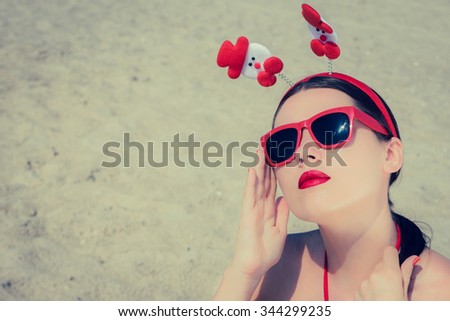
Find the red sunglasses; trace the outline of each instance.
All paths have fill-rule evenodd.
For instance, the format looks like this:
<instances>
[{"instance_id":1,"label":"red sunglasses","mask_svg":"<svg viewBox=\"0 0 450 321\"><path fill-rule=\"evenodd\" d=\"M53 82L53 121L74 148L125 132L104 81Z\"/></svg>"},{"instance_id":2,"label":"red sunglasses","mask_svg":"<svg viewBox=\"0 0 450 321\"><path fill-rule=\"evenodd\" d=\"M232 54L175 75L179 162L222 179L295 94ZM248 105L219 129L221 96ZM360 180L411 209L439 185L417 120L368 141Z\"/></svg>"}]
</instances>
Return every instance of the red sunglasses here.
<instances>
[{"instance_id":1,"label":"red sunglasses","mask_svg":"<svg viewBox=\"0 0 450 321\"><path fill-rule=\"evenodd\" d=\"M295 157L295 152L300 145L302 137L302 129L306 128L314 141L320 148L328 149L332 149L340 147L351 140L353 132L353 126L355 118L369 128L384 135L388 135L387 131L377 120L353 106L346 106L329 109L319 113L306 120L295 123L286 124L273 129L268 132L261 137L261 145L265 153L265 157L268 164L273 167L280 167L292 161Z\"/></svg>"}]
</instances>

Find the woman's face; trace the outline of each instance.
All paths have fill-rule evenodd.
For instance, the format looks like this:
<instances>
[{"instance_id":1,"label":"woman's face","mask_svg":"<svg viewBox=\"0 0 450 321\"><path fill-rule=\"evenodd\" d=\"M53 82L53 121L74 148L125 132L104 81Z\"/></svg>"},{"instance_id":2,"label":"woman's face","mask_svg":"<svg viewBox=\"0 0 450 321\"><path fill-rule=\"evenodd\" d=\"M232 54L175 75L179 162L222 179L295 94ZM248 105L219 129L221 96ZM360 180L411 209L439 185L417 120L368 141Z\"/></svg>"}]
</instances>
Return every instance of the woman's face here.
<instances>
[{"instance_id":1,"label":"woman's face","mask_svg":"<svg viewBox=\"0 0 450 321\"><path fill-rule=\"evenodd\" d=\"M291 211L300 219L321 224L346 219L343 215L354 215L355 210L368 207L383 206L386 202L389 174L383 171L383 161L386 156L385 143L379 141L375 134L355 119L352 140L340 148L331 150L321 149L315 144L307 130L303 129L301 142L296 152L298 157L290 163L275 169L276 177ZM326 88L317 88L302 91L290 97L281 108L275 120L275 127L304 120L318 113L335 107L348 106L354 106L353 100L346 94L338 90ZM320 171L331 179L316 180L316 183L299 185L299 180L302 174L311 170ZM352 219L358 221L355 217L348 217Z\"/></svg>"}]
</instances>

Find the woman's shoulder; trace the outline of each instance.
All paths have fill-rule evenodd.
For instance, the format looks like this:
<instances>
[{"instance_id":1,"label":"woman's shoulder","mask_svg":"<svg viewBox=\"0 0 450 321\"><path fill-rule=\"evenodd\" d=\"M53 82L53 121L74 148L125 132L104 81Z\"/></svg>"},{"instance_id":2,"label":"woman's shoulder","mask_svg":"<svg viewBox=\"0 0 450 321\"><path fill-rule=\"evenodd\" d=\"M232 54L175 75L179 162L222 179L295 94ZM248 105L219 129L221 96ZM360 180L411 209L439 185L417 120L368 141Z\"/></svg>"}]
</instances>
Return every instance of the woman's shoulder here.
<instances>
[{"instance_id":1,"label":"woman's shoulder","mask_svg":"<svg viewBox=\"0 0 450 321\"><path fill-rule=\"evenodd\" d=\"M450 290L449 286L450 282L450 260L437 252L430 249L426 248L420 256L420 260L416 266L412 275L413 289L411 299L414 300L450 300Z\"/></svg>"},{"instance_id":2,"label":"woman's shoulder","mask_svg":"<svg viewBox=\"0 0 450 321\"><path fill-rule=\"evenodd\" d=\"M311 270L322 269L323 259L323 245L319 229L307 232L291 234L287 236L283 252L279 261L265 275L261 283L256 296L256 300L290 300L296 291L301 271L311 276Z\"/></svg>"}]
</instances>

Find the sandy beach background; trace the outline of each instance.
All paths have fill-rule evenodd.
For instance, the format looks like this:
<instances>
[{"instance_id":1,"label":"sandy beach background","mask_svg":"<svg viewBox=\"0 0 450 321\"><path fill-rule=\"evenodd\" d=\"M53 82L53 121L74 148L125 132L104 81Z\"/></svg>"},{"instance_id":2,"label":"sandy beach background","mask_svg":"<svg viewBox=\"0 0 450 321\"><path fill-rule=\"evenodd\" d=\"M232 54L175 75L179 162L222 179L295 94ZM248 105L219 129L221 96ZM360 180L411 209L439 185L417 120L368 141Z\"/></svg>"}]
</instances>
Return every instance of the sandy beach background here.
<instances>
[{"instance_id":1,"label":"sandy beach background","mask_svg":"<svg viewBox=\"0 0 450 321\"><path fill-rule=\"evenodd\" d=\"M124 133L129 133L131 141L154 142L155 160L161 160L163 142L172 142L177 132L185 142L192 133L202 146L211 140L222 144L254 142L269 128L276 103L288 86L282 81L266 90L250 79L228 80L225 69L217 68L215 61L218 48L225 39L233 41L243 35L270 48L273 54L283 59L286 75L295 80L305 75L327 70L326 60L315 58L309 48L310 38L300 12L300 1L208 1L204 0L96 1L47 1L3 0L0 6L0 300L208 300L214 292L233 252L246 169L239 166L240 161L249 159L235 148L228 168L224 157L215 159L224 162L220 167L195 166L177 167L170 148L168 167L156 168L146 164L140 169L137 149L132 149L130 167L104 168L101 164L112 159L102 153L103 144L113 141L124 144ZM392 1L310 0L309 4L316 8L338 33L343 55L334 64L334 70L350 74L368 83L386 99L397 118L405 147L405 163L401 180L390 190L397 210L412 219L427 222L433 229L432 248L450 257L448 184L450 180L449 121L449 54L450 6L448 0L423 1L415 0ZM314 227L290 217L289 230L294 232ZM195 151L196 160L202 162L202 149ZM179 159L187 161L187 151L182 149Z\"/></svg>"}]
</instances>

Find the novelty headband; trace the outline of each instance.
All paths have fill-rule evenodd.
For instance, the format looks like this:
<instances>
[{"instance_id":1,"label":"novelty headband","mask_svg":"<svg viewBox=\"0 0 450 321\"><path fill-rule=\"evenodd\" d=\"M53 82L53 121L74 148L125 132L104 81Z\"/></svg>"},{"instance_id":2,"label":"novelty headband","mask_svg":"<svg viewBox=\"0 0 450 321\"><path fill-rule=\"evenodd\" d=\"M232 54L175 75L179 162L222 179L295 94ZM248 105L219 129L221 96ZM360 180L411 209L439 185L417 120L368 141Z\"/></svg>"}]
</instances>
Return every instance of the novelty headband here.
<instances>
[{"instance_id":1,"label":"novelty headband","mask_svg":"<svg viewBox=\"0 0 450 321\"><path fill-rule=\"evenodd\" d=\"M352 77L345 74L333 72L334 73L326 72L317 74L311 75L297 82L294 86L297 84L306 82L312 78L317 77L327 77L339 79L344 81L353 85L365 93L376 105L382 114L393 137L399 137L392 119L385 105L379 96L375 92L374 90L364 83ZM287 95L291 91L292 87L288 89L288 90L283 97Z\"/></svg>"},{"instance_id":2,"label":"novelty headband","mask_svg":"<svg viewBox=\"0 0 450 321\"><path fill-rule=\"evenodd\" d=\"M249 78L256 79L261 86L268 87L273 86L277 80L276 74L288 83L291 88L287 91L285 95L290 91L295 84L291 81L281 72L283 68L283 63L281 59L272 55L266 47L257 43L250 43L246 37L242 36L237 39L235 46L229 40L224 41L218 52L217 59L217 66L224 68L228 67L228 76L232 79L237 79L241 74ZM311 75L297 82L297 84L305 82L314 77L328 77L340 79L355 86L367 94L376 105L381 112L387 124L390 131L394 137L398 137L393 121L385 105L377 94L368 86L362 82L350 76L340 73L332 72L332 60L337 59L340 55L340 48L337 44L337 35L332 28L320 15L317 11L307 4L302 4L302 15L307 22L309 31L313 38L310 43L310 47L314 54L320 57L325 56L328 58L328 72Z\"/></svg>"}]
</instances>

